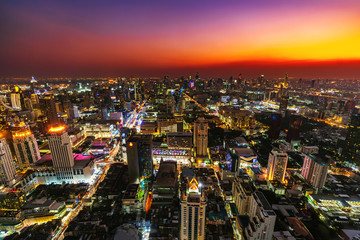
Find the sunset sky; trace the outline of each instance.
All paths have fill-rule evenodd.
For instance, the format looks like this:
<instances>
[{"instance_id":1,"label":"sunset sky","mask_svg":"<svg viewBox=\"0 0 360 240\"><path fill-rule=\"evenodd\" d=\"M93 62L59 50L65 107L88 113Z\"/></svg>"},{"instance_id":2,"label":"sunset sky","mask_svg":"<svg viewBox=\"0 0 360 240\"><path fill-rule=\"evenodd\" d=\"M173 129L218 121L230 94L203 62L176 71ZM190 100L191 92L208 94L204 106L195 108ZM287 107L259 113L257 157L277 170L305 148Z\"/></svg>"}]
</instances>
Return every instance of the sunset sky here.
<instances>
[{"instance_id":1,"label":"sunset sky","mask_svg":"<svg viewBox=\"0 0 360 240\"><path fill-rule=\"evenodd\" d=\"M0 77L20 76L24 77L33 75L41 77L52 76L121 76L136 75L140 76L187 75L199 71L201 76L228 76L242 73L250 77L262 74L273 77L281 76L287 72L292 77L347 78L360 78L360 0L277 0L256 0L252 1L230 0L223 1L203 0L182 1L168 0L91 1L51 0L35 1L5 0L0 2Z\"/></svg>"}]
</instances>

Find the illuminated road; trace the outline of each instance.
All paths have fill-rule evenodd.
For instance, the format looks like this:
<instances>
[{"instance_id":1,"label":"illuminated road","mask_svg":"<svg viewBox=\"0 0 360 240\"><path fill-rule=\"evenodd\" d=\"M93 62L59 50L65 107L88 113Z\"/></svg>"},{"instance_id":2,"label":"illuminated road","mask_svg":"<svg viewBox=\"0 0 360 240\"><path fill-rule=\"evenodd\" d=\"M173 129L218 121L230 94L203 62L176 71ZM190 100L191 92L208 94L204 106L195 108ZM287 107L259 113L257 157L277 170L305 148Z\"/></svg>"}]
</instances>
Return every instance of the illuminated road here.
<instances>
[{"instance_id":1,"label":"illuminated road","mask_svg":"<svg viewBox=\"0 0 360 240\"><path fill-rule=\"evenodd\" d=\"M146 104L147 98L146 98L139 107L134 110L134 111L130 113L130 115L127 119L123 127L128 128L135 128L139 132L142 121L142 113L140 113L144 105Z\"/></svg>"},{"instance_id":2,"label":"illuminated road","mask_svg":"<svg viewBox=\"0 0 360 240\"><path fill-rule=\"evenodd\" d=\"M191 101L195 102L199 108L200 108L205 112L210 114L214 114L206 107L204 107L199 103L198 102L198 101L194 99L184 92L183 93L185 97L186 97Z\"/></svg>"}]
</instances>

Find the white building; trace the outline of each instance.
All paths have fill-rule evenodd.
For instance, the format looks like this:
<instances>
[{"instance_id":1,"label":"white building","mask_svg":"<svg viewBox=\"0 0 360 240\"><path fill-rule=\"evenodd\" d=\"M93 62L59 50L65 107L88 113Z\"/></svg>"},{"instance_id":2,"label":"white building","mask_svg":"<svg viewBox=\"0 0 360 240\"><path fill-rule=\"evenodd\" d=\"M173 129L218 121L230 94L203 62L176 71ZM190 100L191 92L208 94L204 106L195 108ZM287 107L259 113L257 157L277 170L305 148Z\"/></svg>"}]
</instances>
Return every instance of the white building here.
<instances>
[{"instance_id":1,"label":"white building","mask_svg":"<svg viewBox=\"0 0 360 240\"><path fill-rule=\"evenodd\" d=\"M326 181L328 170L328 164L324 162L319 158L313 155L305 155L304 157L304 161L301 174L314 188L319 188L317 189L324 187Z\"/></svg>"},{"instance_id":2,"label":"white building","mask_svg":"<svg viewBox=\"0 0 360 240\"><path fill-rule=\"evenodd\" d=\"M257 191L253 193L250 204L250 210L249 214L250 220L250 224L246 228L244 232L247 240L271 240L274 230L276 219L276 215L274 211L262 192ZM252 225L252 227L249 226Z\"/></svg>"},{"instance_id":3,"label":"white building","mask_svg":"<svg viewBox=\"0 0 360 240\"><path fill-rule=\"evenodd\" d=\"M21 98L20 93L11 93L11 104L12 108L17 109L21 109Z\"/></svg>"},{"instance_id":4,"label":"white building","mask_svg":"<svg viewBox=\"0 0 360 240\"><path fill-rule=\"evenodd\" d=\"M40 154L39 150L38 145L34 136L29 130L22 130L24 131L19 131L14 133L13 136L13 144L16 156L17 162L20 168L24 168L28 167L40 159Z\"/></svg>"},{"instance_id":5,"label":"white building","mask_svg":"<svg viewBox=\"0 0 360 240\"><path fill-rule=\"evenodd\" d=\"M267 172L267 180L272 181L272 180L276 180L282 183L284 181L285 175L288 159L288 154L278 149L274 149L270 152L269 156Z\"/></svg>"},{"instance_id":6,"label":"white building","mask_svg":"<svg viewBox=\"0 0 360 240\"><path fill-rule=\"evenodd\" d=\"M0 142L0 184L3 184L7 186L11 185L13 183L16 176L16 171L13 157L12 156L11 151L6 139L1 137Z\"/></svg>"},{"instance_id":7,"label":"white building","mask_svg":"<svg viewBox=\"0 0 360 240\"><path fill-rule=\"evenodd\" d=\"M194 130L193 134L194 138L194 144L196 148L196 152L197 156L205 156L207 155L208 139L208 122L202 117L195 122L194 126Z\"/></svg>"},{"instance_id":8,"label":"white building","mask_svg":"<svg viewBox=\"0 0 360 240\"><path fill-rule=\"evenodd\" d=\"M54 127L49 130L49 146L52 157L52 160L56 175L59 180L67 181L72 182L74 177L73 178L74 156L73 158L72 144L69 136L66 131L64 125L59 127Z\"/></svg>"},{"instance_id":9,"label":"white building","mask_svg":"<svg viewBox=\"0 0 360 240\"><path fill-rule=\"evenodd\" d=\"M242 215L247 215L249 214L250 202L254 188L251 183L245 181L240 177L236 177L234 183L233 181L232 190L233 199L236 205L239 214Z\"/></svg>"},{"instance_id":10,"label":"white building","mask_svg":"<svg viewBox=\"0 0 360 240\"><path fill-rule=\"evenodd\" d=\"M180 240L191 240L195 239L200 240L204 240L206 235L205 229L206 213L206 199L204 194L202 194L199 188L198 183L194 177L190 182L186 195L184 192L181 201L181 217Z\"/></svg>"}]
</instances>

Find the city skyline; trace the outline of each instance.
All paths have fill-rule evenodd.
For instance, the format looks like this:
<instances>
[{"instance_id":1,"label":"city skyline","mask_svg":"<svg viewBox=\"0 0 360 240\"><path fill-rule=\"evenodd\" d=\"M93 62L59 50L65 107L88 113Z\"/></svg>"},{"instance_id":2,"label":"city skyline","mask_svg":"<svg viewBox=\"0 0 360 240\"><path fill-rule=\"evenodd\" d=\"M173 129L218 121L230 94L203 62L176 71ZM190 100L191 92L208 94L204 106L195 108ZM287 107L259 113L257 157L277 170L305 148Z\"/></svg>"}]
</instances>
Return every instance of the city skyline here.
<instances>
[{"instance_id":1,"label":"city skyline","mask_svg":"<svg viewBox=\"0 0 360 240\"><path fill-rule=\"evenodd\" d=\"M240 72L246 77L256 77L263 73L267 77L280 77L287 73L290 77L317 78L339 78L352 79L360 76L360 51L358 43L360 39L359 2L354 0L340 1L329 1L319 0L310 2L298 1L275 1L269 2L260 0L252 2L230 1L225 3L220 1L174 2L161 1L153 2L138 1L126 2L109 2L105 4L99 1L86 2L81 0L75 3L69 1L1 2L1 20L0 31L3 36L0 41L0 67L1 77L25 77L33 75L41 77L111 76L138 75L144 76L183 75L193 75L198 70L202 77L223 77L236 76Z\"/></svg>"}]
</instances>

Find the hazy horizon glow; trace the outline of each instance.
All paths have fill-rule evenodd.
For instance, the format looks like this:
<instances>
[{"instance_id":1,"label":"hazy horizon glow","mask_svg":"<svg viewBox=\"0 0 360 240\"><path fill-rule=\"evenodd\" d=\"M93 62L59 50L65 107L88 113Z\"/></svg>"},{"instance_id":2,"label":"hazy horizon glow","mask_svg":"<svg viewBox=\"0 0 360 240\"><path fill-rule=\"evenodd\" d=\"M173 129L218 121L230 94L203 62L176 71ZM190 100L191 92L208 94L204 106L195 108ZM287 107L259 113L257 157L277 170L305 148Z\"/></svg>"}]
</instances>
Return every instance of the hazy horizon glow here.
<instances>
[{"instance_id":1,"label":"hazy horizon glow","mask_svg":"<svg viewBox=\"0 0 360 240\"><path fill-rule=\"evenodd\" d=\"M162 74L168 71L177 75L181 71L191 71L196 68L209 70L209 74L233 74L233 71L254 73L262 71L264 66L272 65L279 69L268 74L281 74L280 67L289 72L296 68L296 75L302 78L301 69L307 70L302 77L312 77L317 71L313 68L314 74L308 71L308 67L321 66L322 71L328 64L328 72L324 71L319 77L337 76L347 78L360 77L360 1L354 0L337 1L333 0L299 1L269 1L265 0L249 1L150 1L52 1L19 1L0 2L0 77L34 75L44 76L121 74ZM252 66L250 72L246 66Z\"/></svg>"}]
</instances>

